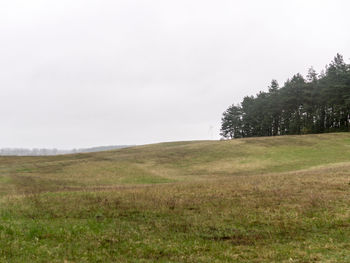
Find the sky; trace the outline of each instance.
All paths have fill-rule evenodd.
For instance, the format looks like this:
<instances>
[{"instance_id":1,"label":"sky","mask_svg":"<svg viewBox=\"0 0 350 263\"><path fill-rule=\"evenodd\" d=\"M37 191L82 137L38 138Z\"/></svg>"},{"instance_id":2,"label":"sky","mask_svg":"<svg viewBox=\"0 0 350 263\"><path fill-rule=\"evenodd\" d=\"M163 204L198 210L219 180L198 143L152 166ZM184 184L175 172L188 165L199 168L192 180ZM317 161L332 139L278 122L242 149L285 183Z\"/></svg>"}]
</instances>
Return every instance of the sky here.
<instances>
[{"instance_id":1,"label":"sky","mask_svg":"<svg viewBox=\"0 0 350 263\"><path fill-rule=\"evenodd\" d=\"M62 0L0 0L0 147L49 148L78 148L104 145L147 144L167 141L220 139L219 133L222 113L233 103L239 103L246 95L254 95L262 90L266 90L272 79L276 79L282 85L290 77L299 72L305 75L311 65L319 72L339 53L343 54L345 61L349 64L350 52L350 0L264 0L237 1L233 0Z\"/></svg>"}]
</instances>

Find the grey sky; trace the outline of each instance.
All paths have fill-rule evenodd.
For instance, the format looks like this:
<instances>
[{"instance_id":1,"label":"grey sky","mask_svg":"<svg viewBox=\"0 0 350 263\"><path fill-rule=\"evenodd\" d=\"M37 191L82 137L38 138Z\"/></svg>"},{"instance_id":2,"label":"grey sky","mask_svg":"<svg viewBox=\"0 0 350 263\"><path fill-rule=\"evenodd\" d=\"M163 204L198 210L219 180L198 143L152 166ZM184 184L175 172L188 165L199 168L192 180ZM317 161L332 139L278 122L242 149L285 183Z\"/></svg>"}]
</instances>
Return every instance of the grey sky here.
<instances>
[{"instance_id":1,"label":"grey sky","mask_svg":"<svg viewBox=\"0 0 350 263\"><path fill-rule=\"evenodd\" d=\"M123 144L141 144L165 141L202 139L211 139L210 127L213 126L213 138L218 139L221 114L231 104L240 102L245 95L252 95L266 88L274 77L281 84L295 73L304 73L311 65L319 72L338 52L344 55L347 62L350 55L350 2L337 0L250 1L218 0L148 0L59 0L0 0L0 147L52 147L65 148Z\"/></svg>"}]
</instances>

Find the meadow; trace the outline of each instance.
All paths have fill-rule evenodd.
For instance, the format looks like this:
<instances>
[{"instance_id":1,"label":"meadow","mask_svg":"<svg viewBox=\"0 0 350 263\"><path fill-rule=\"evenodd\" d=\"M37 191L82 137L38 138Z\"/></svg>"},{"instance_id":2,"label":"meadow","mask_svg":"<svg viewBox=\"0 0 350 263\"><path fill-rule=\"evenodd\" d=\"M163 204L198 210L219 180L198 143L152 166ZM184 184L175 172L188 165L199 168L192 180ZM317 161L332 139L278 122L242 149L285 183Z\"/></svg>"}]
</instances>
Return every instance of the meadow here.
<instances>
[{"instance_id":1,"label":"meadow","mask_svg":"<svg viewBox=\"0 0 350 263\"><path fill-rule=\"evenodd\" d=\"M104 152L42 157L0 157L0 262L350 262L350 132L329 134L252 138L222 141L201 141L165 143L140 146Z\"/></svg>"}]
</instances>

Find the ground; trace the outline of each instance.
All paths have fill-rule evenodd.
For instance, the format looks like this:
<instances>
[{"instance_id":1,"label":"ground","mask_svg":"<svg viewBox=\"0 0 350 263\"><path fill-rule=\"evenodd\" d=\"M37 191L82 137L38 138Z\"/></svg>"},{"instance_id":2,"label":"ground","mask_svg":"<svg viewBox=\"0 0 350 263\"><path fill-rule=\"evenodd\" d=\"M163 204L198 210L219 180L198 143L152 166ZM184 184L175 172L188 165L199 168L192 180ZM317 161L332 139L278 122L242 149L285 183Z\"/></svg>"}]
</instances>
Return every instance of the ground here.
<instances>
[{"instance_id":1,"label":"ground","mask_svg":"<svg viewBox=\"0 0 350 263\"><path fill-rule=\"evenodd\" d=\"M240 139L227 141L202 141L166 143L142 146L106 152L48 157L0 157L0 262L350 262L350 133Z\"/></svg>"}]
</instances>

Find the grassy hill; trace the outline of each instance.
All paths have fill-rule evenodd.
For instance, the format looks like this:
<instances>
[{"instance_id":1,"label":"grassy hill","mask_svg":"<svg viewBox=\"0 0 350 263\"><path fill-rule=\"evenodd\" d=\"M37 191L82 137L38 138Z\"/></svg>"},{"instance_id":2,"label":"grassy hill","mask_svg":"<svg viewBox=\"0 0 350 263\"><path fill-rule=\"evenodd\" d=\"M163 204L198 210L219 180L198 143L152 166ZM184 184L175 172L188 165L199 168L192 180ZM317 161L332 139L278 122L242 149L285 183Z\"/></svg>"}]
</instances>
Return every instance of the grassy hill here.
<instances>
[{"instance_id":1,"label":"grassy hill","mask_svg":"<svg viewBox=\"0 0 350 263\"><path fill-rule=\"evenodd\" d=\"M350 133L241 139L229 141L203 141L164 143L104 152L44 157L0 157L0 262L350 262L350 209Z\"/></svg>"}]
</instances>

